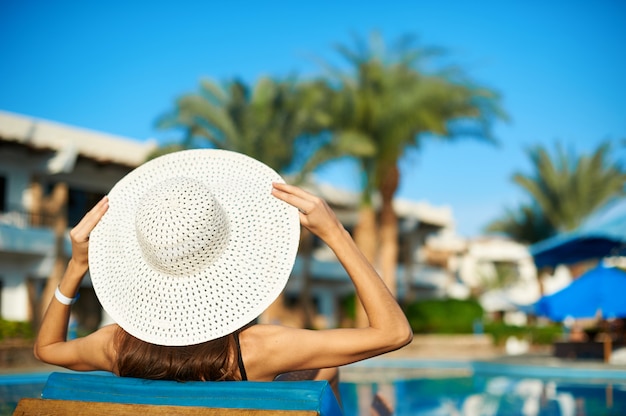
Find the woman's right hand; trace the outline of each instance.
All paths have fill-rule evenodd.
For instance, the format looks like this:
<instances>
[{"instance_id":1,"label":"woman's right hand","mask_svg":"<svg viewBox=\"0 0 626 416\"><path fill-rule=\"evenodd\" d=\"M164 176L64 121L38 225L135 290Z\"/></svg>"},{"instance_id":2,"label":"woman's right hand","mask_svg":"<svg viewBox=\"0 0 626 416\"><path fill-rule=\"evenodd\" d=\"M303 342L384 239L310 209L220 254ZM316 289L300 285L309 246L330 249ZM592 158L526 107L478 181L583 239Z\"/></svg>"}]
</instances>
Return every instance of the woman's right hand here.
<instances>
[{"instance_id":1,"label":"woman's right hand","mask_svg":"<svg viewBox=\"0 0 626 416\"><path fill-rule=\"evenodd\" d=\"M276 197L297 208L300 213L300 220L301 224L324 241L328 243L336 235L345 231L343 225L341 224L332 210L324 200L296 186L283 183L273 183L273 189L272 194Z\"/></svg>"}]
</instances>

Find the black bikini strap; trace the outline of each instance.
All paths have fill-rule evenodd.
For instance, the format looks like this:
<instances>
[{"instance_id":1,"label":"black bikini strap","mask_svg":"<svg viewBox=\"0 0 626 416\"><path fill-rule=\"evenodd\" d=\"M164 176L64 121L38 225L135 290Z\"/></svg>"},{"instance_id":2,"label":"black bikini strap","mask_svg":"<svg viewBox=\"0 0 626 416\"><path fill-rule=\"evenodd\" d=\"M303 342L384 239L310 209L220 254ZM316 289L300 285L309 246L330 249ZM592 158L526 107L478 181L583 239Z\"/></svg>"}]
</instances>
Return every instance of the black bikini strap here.
<instances>
[{"instance_id":1,"label":"black bikini strap","mask_svg":"<svg viewBox=\"0 0 626 416\"><path fill-rule=\"evenodd\" d=\"M239 331L238 331L234 333L235 342L237 347L238 361L238 366L240 373L242 381L247 381L247 376L245 368L242 357L240 344L239 337Z\"/></svg>"}]
</instances>

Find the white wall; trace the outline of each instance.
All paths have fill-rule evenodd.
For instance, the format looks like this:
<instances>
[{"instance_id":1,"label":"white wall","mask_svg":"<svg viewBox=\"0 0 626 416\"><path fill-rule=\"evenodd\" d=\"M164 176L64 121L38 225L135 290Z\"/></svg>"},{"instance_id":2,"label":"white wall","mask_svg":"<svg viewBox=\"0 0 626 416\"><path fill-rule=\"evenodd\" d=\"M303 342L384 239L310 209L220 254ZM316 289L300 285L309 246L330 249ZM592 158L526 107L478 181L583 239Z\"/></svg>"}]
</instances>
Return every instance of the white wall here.
<instances>
[{"instance_id":1,"label":"white wall","mask_svg":"<svg viewBox=\"0 0 626 416\"><path fill-rule=\"evenodd\" d=\"M18 207L23 207L23 198L24 192L28 187L32 173L38 170L42 162L42 157L29 157L24 151L15 151L3 149L3 151L0 155L0 175L7 177L7 195L6 195L8 207L10 209Z\"/></svg>"},{"instance_id":2,"label":"white wall","mask_svg":"<svg viewBox=\"0 0 626 416\"><path fill-rule=\"evenodd\" d=\"M26 321L30 318L28 314L29 309L27 285L25 283L25 276L17 274L6 274L2 270L0 277L2 281L2 290L0 294L0 305L1 303L0 315L3 319L15 321Z\"/></svg>"},{"instance_id":3,"label":"white wall","mask_svg":"<svg viewBox=\"0 0 626 416\"><path fill-rule=\"evenodd\" d=\"M532 281L536 280L536 269L532 258L526 246L511 240L500 238L486 238L469 242L469 250L461 260L459 266L459 275L462 281L470 287L476 288L484 284L486 280L495 278L495 269L494 262L508 262L516 264L519 274L519 281Z\"/></svg>"}]
</instances>

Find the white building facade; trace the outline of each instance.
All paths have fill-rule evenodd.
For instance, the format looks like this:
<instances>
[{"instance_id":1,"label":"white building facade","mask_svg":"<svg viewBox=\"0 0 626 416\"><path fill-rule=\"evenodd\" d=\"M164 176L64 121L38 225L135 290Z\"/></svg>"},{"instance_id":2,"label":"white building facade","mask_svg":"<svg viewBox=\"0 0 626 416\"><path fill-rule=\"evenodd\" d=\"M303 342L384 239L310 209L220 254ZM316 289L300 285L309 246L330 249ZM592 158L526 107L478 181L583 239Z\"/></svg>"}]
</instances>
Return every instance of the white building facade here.
<instances>
[{"instance_id":1,"label":"white building facade","mask_svg":"<svg viewBox=\"0 0 626 416\"><path fill-rule=\"evenodd\" d=\"M65 237L61 243L54 228L56 218L61 215L68 228L74 225L91 206L128 172L143 162L156 147L156 143L142 143L134 140L86 130L6 112L0 112L0 317L7 320L26 321L33 318L35 305L45 282L52 272L59 251L69 258L70 252L69 240Z\"/></svg>"},{"instance_id":2,"label":"white building facade","mask_svg":"<svg viewBox=\"0 0 626 416\"><path fill-rule=\"evenodd\" d=\"M33 319L44 285L58 265L59 253L67 259L71 253L67 231L122 177L145 161L156 148L156 143L133 140L0 111L0 319L26 321ZM455 234L452 209L446 206L435 207L425 202L395 200L394 206L399 222L399 252L397 278L399 298L421 299L450 297L467 298L477 286L485 285L483 278L493 277L495 264L499 262L513 262L518 265L521 281L535 282L534 266L526 248L516 243L500 240L468 241ZM316 305L318 314L324 317L327 327L339 324L339 303L354 291L348 277L330 250L318 241L309 259L299 258L284 293L294 299L306 291ZM342 191L325 184L312 184L306 188L328 201L348 230L357 223L359 194ZM83 285L90 290L90 281L88 276ZM79 302L74 308L83 307L90 302ZM61 239L58 228L59 224L64 224ZM91 303L99 307L94 295ZM55 221L62 215L65 221Z\"/></svg>"}]
</instances>

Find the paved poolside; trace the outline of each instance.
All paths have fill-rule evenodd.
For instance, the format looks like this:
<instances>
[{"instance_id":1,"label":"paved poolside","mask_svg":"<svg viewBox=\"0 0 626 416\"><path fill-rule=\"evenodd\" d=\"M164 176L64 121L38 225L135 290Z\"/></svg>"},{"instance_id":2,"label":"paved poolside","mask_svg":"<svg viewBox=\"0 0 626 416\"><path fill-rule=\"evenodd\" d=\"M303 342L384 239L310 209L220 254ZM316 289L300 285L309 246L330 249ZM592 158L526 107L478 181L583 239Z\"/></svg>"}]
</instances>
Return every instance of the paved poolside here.
<instances>
[{"instance_id":1,"label":"paved poolside","mask_svg":"<svg viewBox=\"0 0 626 416\"><path fill-rule=\"evenodd\" d=\"M533 369L542 368L554 370L576 370L590 372L607 372L617 377L626 379L626 364L610 364L597 360L563 359L552 356L551 347L535 347L526 355L506 355L503 349L494 346L490 338L472 335L462 336L443 336L416 336L413 342L403 349L342 368L342 380L365 377L375 368L385 369L384 373L389 375L403 370L407 375L434 376L453 373L460 374L473 372L477 365L486 372L495 365L499 370L514 366L523 369ZM32 359L17 362L10 366L1 366L0 374L16 374L50 372L63 370L62 368L41 363L35 360L30 351Z\"/></svg>"},{"instance_id":2,"label":"paved poolside","mask_svg":"<svg viewBox=\"0 0 626 416\"><path fill-rule=\"evenodd\" d=\"M452 358L444 359L436 358L403 356L403 357L386 355L343 367L341 371L341 380L347 382L390 382L394 380L420 378L439 378L467 376L474 374L508 376L526 378L579 379L583 378L592 382L620 381L626 383L626 365L610 364L595 360L565 359L556 358L547 353L533 353L513 356L497 355L487 358L474 359L466 358Z\"/></svg>"},{"instance_id":3,"label":"paved poolside","mask_svg":"<svg viewBox=\"0 0 626 416\"><path fill-rule=\"evenodd\" d=\"M591 379L613 379L626 381L626 364L609 364L599 360L565 359L553 357L551 346L534 346L527 354L517 355L507 355L503 348L494 346L490 337L471 335L458 336L454 335L417 335L411 344L400 350L342 368L341 375L343 381L393 380L426 377L444 377L469 375L473 373L509 375L534 378L550 377L557 378L583 377Z\"/></svg>"}]
</instances>

